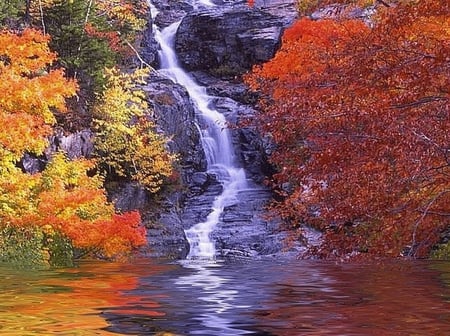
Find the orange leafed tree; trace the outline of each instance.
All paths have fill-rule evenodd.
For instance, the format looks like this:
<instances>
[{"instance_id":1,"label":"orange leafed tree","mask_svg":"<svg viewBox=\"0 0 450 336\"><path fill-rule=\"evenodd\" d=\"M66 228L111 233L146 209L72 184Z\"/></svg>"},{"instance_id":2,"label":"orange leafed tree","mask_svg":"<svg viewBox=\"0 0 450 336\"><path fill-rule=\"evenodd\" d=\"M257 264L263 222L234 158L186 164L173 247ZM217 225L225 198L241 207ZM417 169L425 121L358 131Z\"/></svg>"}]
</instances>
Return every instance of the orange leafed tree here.
<instances>
[{"instance_id":1,"label":"orange leafed tree","mask_svg":"<svg viewBox=\"0 0 450 336\"><path fill-rule=\"evenodd\" d=\"M16 165L26 152L30 152L41 155L48 144L47 136L51 134L53 125L56 121L53 112L65 112L65 98L74 95L77 87L75 82L65 79L62 69L53 69L52 64L57 57L48 48L48 37L35 30L26 30L20 34L4 31L0 33L0 122L2 126L0 133L0 229L27 230L31 234L38 227L49 239L42 241L42 248L51 248L56 234L68 239L73 246L84 251L98 252L109 257L123 254L145 243L145 230L140 225L140 215L136 212L115 215L113 204L108 203L101 178L91 173L93 162L86 160L69 161L62 153L55 153L44 171L33 175L22 172ZM0 258L2 241L6 237L0 237Z\"/></svg>"},{"instance_id":2,"label":"orange leafed tree","mask_svg":"<svg viewBox=\"0 0 450 336\"><path fill-rule=\"evenodd\" d=\"M336 21L329 20L317 21L301 19L285 32L281 49L271 61L253 69L246 79L251 88L261 93L261 111L257 123L263 131L271 135L278 148L271 158L278 171L273 180L284 198L277 206L280 215L296 227L305 222L323 231L325 240L318 252L325 256L344 255L355 251L377 255L398 256L402 254L418 257L426 255L443 230L449 225L450 209L450 181L449 177L450 145L449 93L450 83L450 18L449 4L434 0L425 0L415 3L400 3L397 7L386 10L376 18L373 29L356 20Z\"/></svg>"},{"instance_id":3,"label":"orange leafed tree","mask_svg":"<svg viewBox=\"0 0 450 336\"><path fill-rule=\"evenodd\" d=\"M0 144L2 149L6 149L14 155L15 159L20 159L24 151L39 153L43 151L46 145L46 137L51 133L51 127L56 121L53 113L53 109L65 112L65 98L69 97L74 95L77 87L75 82L66 80L62 69L51 69L50 65L55 61L56 55L50 51L48 45L49 37L35 30L27 29L21 35L6 31L0 32L0 123L5 126L0 133Z\"/></svg>"}]
</instances>

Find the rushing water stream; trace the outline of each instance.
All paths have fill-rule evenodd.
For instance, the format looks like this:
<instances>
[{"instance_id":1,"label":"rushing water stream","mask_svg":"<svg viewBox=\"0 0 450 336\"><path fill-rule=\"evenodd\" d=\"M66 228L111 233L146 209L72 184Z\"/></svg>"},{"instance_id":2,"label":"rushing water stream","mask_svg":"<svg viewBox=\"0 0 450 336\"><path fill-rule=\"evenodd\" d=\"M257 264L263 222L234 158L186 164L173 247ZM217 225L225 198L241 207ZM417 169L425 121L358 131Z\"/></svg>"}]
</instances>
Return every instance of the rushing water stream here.
<instances>
[{"instance_id":1,"label":"rushing water stream","mask_svg":"<svg viewBox=\"0 0 450 336\"><path fill-rule=\"evenodd\" d=\"M245 172L242 168L237 167L230 134L227 128L225 117L211 106L213 97L208 96L205 88L198 85L179 65L174 49L174 40L177 29L181 21L174 23L161 31L155 26L155 36L160 45L160 59L161 67L160 71L175 82L185 87L202 119L201 138L207 161L207 167L208 173L215 175L223 187L223 191L213 202L211 211L205 222L198 223L185 232L190 245L189 259L213 259L215 255L215 247L210 235L219 221L220 216L224 208L237 202L237 194L248 187ZM214 6L208 1L203 0L195 3L205 6ZM153 17L157 14L153 6Z\"/></svg>"}]
</instances>

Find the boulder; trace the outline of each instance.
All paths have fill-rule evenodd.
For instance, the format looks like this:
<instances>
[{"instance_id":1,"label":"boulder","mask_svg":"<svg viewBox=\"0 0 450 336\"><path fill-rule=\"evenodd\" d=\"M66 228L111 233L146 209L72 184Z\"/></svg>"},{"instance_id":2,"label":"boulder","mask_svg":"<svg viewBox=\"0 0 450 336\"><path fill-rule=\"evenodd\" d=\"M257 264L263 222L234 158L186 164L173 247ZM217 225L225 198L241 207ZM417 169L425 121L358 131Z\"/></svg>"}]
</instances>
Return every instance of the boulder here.
<instances>
[{"instance_id":1,"label":"boulder","mask_svg":"<svg viewBox=\"0 0 450 336\"><path fill-rule=\"evenodd\" d=\"M297 16L294 6L294 1L289 0L274 2L268 1L268 6L250 8L245 4L229 6L218 6L191 12L184 17L177 31L175 46L177 54L182 65L190 71L203 70L220 77L232 77L241 74L250 69L253 65L267 61L272 58L279 47L284 28L290 25Z\"/></svg>"}]
</instances>

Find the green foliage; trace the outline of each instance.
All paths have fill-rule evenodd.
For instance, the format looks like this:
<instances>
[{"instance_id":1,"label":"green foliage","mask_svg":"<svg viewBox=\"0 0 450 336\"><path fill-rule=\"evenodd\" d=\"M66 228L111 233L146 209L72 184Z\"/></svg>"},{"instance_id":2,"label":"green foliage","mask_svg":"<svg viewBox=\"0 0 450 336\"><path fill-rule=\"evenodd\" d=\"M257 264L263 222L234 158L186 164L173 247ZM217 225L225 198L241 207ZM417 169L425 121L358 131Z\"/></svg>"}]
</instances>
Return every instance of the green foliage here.
<instances>
[{"instance_id":1,"label":"green foliage","mask_svg":"<svg viewBox=\"0 0 450 336\"><path fill-rule=\"evenodd\" d=\"M445 260L450 260L450 242L449 242L442 244L438 245L436 249L432 251L431 256L432 259Z\"/></svg>"},{"instance_id":2,"label":"green foliage","mask_svg":"<svg viewBox=\"0 0 450 336\"><path fill-rule=\"evenodd\" d=\"M47 33L52 36L50 47L58 53L59 61L67 70L67 74L72 77L81 79L82 87L86 89L92 89L96 91L100 91L105 83L103 73L103 68L113 66L117 60L116 54L112 51L108 42L105 38L87 35L85 29L86 24L88 23L100 30L107 30L108 24L103 17L94 15L95 11L95 7L89 8L89 2L85 0L57 0L52 6L47 8L44 12L44 20Z\"/></svg>"},{"instance_id":3,"label":"green foliage","mask_svg":"<svg viewBox=\"0 0 450 336\"><path fill-rule=\"evenodd\" d=\"M51 232L46 232L44 243L44 251L48 251L48 263L53 267L72 266L74 257L74 249L70 240L59 232Z\"/></svg>"},{"instance_id":4,"label":"green foliage","mask_svg":"<svg viewBox=\"0 0 450 336\"><path fill-rule=\"evenodd\" d=\"M46 258L43 248L43 244L44 234L40 228L16 228L7 226L0 229L0 261L5 262L19 266L45 266L48 264Z\"/></svg>"},{"instance_id":5,"label":"green foliage","mask_svg":"<svg viewBox=\"0 0 450 336\"><path fill-rule=\"evenodd\" d=\"M24 8L24 1L22 0L3 0L1 1L0 2L0 26L6 24L10 24L12 20L16 20L23 16Z\"/></svg>"},{"instance_id":6,"label":"green foliage","mask_svg":"<svg viewBox=\"0 0 450 336\"><path fill-rule=\"evenodd\" d=\"M69 240L57 232L47 230L48 229L35 226L33 227L20 227L6 226L0 228L0 262L6 263L21 267L46 267L50 266L54 267L73 266L73 248Z\"/></svg>"}]
</instances>

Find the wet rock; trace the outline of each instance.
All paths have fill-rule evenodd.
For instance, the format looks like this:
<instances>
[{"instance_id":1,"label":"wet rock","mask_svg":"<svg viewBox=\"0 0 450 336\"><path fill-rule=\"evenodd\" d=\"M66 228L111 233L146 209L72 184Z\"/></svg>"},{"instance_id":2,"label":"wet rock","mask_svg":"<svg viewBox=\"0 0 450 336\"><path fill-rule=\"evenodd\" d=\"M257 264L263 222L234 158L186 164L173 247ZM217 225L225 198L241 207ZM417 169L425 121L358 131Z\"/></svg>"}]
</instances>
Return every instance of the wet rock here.
<instances>
[{"instance_id":1,"label":"wet rock","mask_svg":"<svg viewBox=\"0 0 450 336\"><path fill-rule=\"evenodd\" d=\"M187 229L198 223L205 222L212 209L212 205L216 197L222 193L223 187L214 175L207 174L207 180L200 190L195 187L189 187L189 192L185 194L182 203L182 212L180 216L183 227ZM195 188L196 192L193 192L192 188Z\"/></svg>"},{"instance_id":2,"label":"wet rock","mask_svg":"<svg viewBox=\"0 0 450 336\"><path fill-rule=\"evenodd\" d=\"M159 63L158 52L160 48L159 44L154 37L154 33L152 25L152 19L150 18L146 28L143 33L141 44L141 50L140 52L141 56L145 62L155 68L159 68Z\"/></svg>"},{"instance_id":3,"label":"wet rock","mask_svg":"<svg viewBox=\"0 0 450 336\"><path fill-rule=\"evenodd\" d=\"M190 73L197 81L201 85L206 87L207 92L209 95L221 97L228 97L232 99L237 102L244 104L252 104L256 102L256 95L248 90L248 87L238 78L230 80L224 80L210 75L205 72L201 71L194 71Z\"/></svg>"},{"instance_id":4,"label":"wet rock","mask_svg":"<svg viewBox=\"0 0 450 336\"><path fill-rule=\"evenodd\" d=\"M213 233L213 237L216 243L219 258L234 258L251 257L281 254L285 245L283 241L286 236L280 229L281 223L275 219L270 220L266 218L265 207L272 198L271 192L261 187L240 192L237 203L224 209L221 219Z\"/></svg>"},{"instance_id":5,"label":"wet rock","mask_svg":"<svg viewBox=\"0 0 450 336\"><path fill-rule=\"evenodd\" d=\"M196 186L201 186L199 187L205 186L209 179L209 177L207 173L205 172L196 172L191 175L191 182Z\"/></svg>"},{"instance_id":6,"label":"wet rock","mask_svg":"<svg viewBox=\"0 0 450 336\"><path fill-rule=\"evenodd\" d=\"M160 257L174 259L184 259L188 253L189 247L180 218L179 210L180 212L179 199L178 200L179 194L173 194L172 197L168 197L158 203L158 211L151 211L151 217L146 217L145 220L147 228L148 247L145 254L152 257Z\"/></svg>"},{"instance_id":7,"label":"wet rock","mask_svg":"<svg viewBox=\"0 0 450 336\"><path fill-rule=\"evenodd\" d=\"M155 24L162 29L177 21L181 20L186 14L194 10L192 3L188 0L185 1L181 0L153 0L152 2L155 7L158 11L158 13L154 19Z\"/></svg>"},{"instance_id":8,"label":"wet rock","mask_svg":"<svg viewBox=\"0 0 450 336\"><path fill-rule=\"evenodd\" d=\"M247 175L254 181L261 184L272 172L272 168L268 162L267 148L266 147L267 143L263 141L261 134L257 131L255 127L249 126L245 127L231 127L231 133L236 155L241 166L245 168ZM251 106L241 104L230 98L221 97L214 100L214 107L221 113L227 117L227 121L232 125L239 125L242 120L254 118L255 111Z\"/></svg>"},{"instance_id":9,"label":"wet rock","mask_svg":"<svg viewBox=\"0 0 450 336\"><path fill-rule=\"evenodd\" d=\"M195 70L192 74L197 81L206 87L208 94L216 97L211 101L212 106L224 115L229 123L235 124L246 118L252 118L256 111L249 105L255 102L255 98L235 74L250 68L253 64L270 59L278 48L282 30L294 19L293 1L273 0L257 1L257 8L250 10L244 1L217 1L215 8L190 10L185 4L176 10L172 1L158 3L160 25L165 26L178 16L173 10L181 12L189 11L181 24L176 38L177 49L184 65ZM180 166L182 178L182 188L162 201L166 205L146 220L149 231L150 252L154 256L184 257L187 243L183 230L206 221L215 200L224 190L217 177L219 173L207 172L205 154L202 148L196 112L185 89L169 80L161 74L153 73L145 89L158 128L171 137L170 149L180 154ZM272 198L272 193L261 184L271 170L267 162L267 154L270 142L262 139L255 128L230 128L238 165L245 168L250 188L240 192L235 203L226 206L212 235L219 258L244 258L262 256L277 256L284 253L286 233L281 230L279 221L265 218L265 207Z\"/></svg>"}]
</instances>

